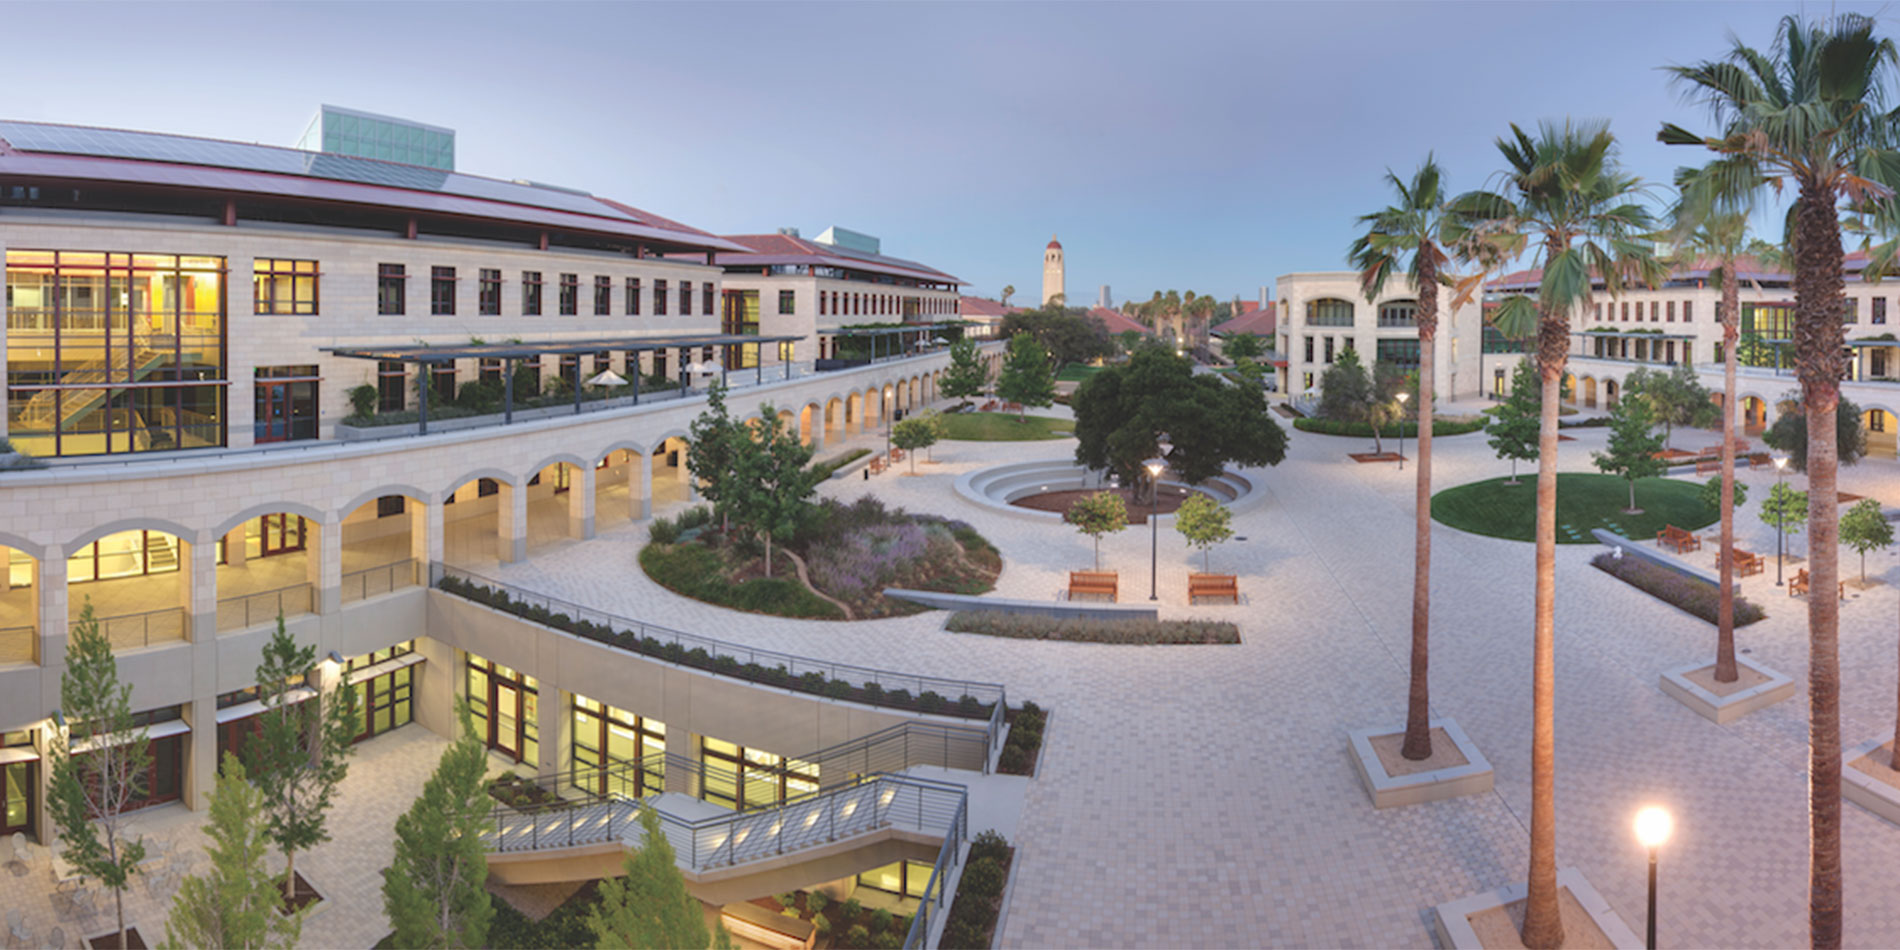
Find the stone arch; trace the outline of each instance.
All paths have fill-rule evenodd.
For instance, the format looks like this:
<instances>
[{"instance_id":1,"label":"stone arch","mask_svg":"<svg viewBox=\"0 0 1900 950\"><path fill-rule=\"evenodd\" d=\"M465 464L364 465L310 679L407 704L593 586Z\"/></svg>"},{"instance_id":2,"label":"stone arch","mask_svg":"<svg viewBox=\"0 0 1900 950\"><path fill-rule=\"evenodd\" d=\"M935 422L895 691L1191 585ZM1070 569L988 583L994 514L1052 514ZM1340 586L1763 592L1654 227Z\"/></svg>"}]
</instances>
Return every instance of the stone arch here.
<instances>
[{"instance_id":1,"label":"stone arch","mask_svg":"<svg viewBox=\"0 0 1900 950\"><path fill-rule=\"evenodd\" d=\"M1587 408L1593 408L1597 407L1598 391L1597 379L1586 376L1581 378L1581 405Z\"/></svg>"},{"instance_id":2,"label":"stone arch","mask_svg":"<svg viewBox=\"0 0 1900 950\"><path fill-rule=\"evenodd\" d=\"M1619 381L1611 377L1605 377L1603 381L1604 408L1613 409L1617 406L1620 389Z\"/></svg>"},{"instance_id":3,"label":"stone arch","mask_svg":"<svg viewBox=\"0 0 1900 950\"><path fill-rule=\"evenodd\" d=\"M1744 434L1758 434L1766 429L1769 421L1768 414L1772 402L1753 392L1741 394L1737 407L1739 411L1738 418Z\"/></svg>"},{"instance_id":4,"label":"stone arch","mask_svg":"<svg viewBox=\"0 0 1900 950\"><path fill-rule=\"evenodd\" d=\"M648 451L644 444L630 439L621 439L613 442L604 447L594 458L593 463L596 468L600 467L600 463L610 457L614 452L624 450L632 453L636 456L644 456Z\"/></svg>"},{"instance_id":5,"label":"stone arch","mask_svg":"<svg viewBox=\"0 0 1900 950\"><path fill-rule=\"evenodd\" d=\"M822 446L824 439L823 415L825 410L817 401L810 401L800 407L796 422L796 430L802 443L816 447Z\"/></svg>"},{"instance_id":6,"label":"stone arch","mask_svg":"<svg viewBox=\"0 0 1900 950\"><path fill-rule=\"evenodd\" d=\"M24 537L0 529L0 545L28 554L36 560L44 560L49 551L47 546L38 542L32 541Z\"/></svg>"},{"instance_id":7,"label":"stone arch","mask_svg":"<svg viewBox=\"0 0 1900 950\"><path fill-rule=\"evenodd\" d=\"M1900 444L1895 440L1900 431L1900 414L1895 413L1893 409L1883 404L1867 404L1862 406L1861 422L1866 432L1866 453L1869 457L1900 458Z\"/></svg>"},{"instance_id":8,"label":"stone arch","mask_svg":"<svg viewBox=\"0 0 1900 950\"><path fill-rule=\"evenodd\" d=\"M556 452L542 459L527 470L527 477L531 477L545 470L550 466L559 463L571 465L578 469L584 469L592 466L590 461L570 452Z\"/></svg>"},{"instance_id":9,"label":"stone arch","mask_svg":"<svg viewBox=\"0 0 1900 950\"><path fill-rule=\"evenodd\" d=\"M67 556L81 548L109 535L132 530L160 531L188 544L197 543L199 532L165 519L146 517L133 517L98 525L74 537L62 547L62 552Z\"/></svg>"},{"instance_id":10,"label":"stone arch","mask_svg":"<svg viewBox=\"0 0 1900 950\"><path fill-rule=\"evenodd\" d=\"M299 515L309 521L323 524L325 514L312 506L296 502L282 501L255 505L229 517L215 527L211 533L213 538L223 537L247 521L266 515L282 513Z\"/></svg>"}]
</instances>

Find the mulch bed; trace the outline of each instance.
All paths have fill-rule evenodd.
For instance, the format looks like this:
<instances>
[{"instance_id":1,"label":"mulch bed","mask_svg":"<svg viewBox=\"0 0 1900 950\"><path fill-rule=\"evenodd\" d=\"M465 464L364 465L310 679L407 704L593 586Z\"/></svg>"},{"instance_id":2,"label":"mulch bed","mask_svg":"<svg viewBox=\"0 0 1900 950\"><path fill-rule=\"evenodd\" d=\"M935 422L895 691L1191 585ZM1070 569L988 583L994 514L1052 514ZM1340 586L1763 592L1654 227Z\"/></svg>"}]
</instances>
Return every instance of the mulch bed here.
<instances>
[{"instance_id":1,"label":"mulch bed","mask_svg":"<svg viewBox=\"0 0 1900 950\"><path fill-rule=\"evenodd\" d=\"M301 872L296 872L295 877L294 897L288 901L280 901L279 911L287 915L306 908L323 900L323 896L305 879ZM277 886L281 887L281 882L277 882Z\"/></svg>"},{"instance_id":2,"label":"mulch bed","mask_svg":"<svg viewBox=\"0 0 1900 950\"><path fill-rule=\"evenodd\" d=\"M1864 496L1856 494L1842 492L1838 492L1838 504L1849 504L1861 500Z\"/></svg>"},{"instance_id":3,"label":"mulch bed","mask_svg":"<svg viewBox=\"0 0 1900 950\"><path fill-rule=\"evenodd\" d=\"M1670 449L1665 449L1652 453L1653 458L1668 460L1699 457L1699 453L1695 453L1684 450Z\"/></svg>"},{"instance_id":4,"label":"mulch bed","mask_svg":"<svg viewBox=\"0 0 1900 950\"><path fill-rule=\"evenodd\" d=\"M1560 434L1556 437L1558 441L1575 441L1575 438L1567 435Z\"/></svg>"},{"instance_id":5,"label":"mulch bed","mask_svg":"<svg viewBox=\"0 0 1900 950\"><path fill-rule=\"evenodd\" d=\"M96 950L117 950L119 946L119 935L117 931L91 938L87 941L88 945ZM147 946L136 927L128 927L125 933L127 950L146 950Z\"/></svg>"},{"instance_id":6,"label":"mulch bed","mask_svg":"<svg viewBox=\"0 0 1900 950\"><path fill-rule=\"evenodd\" d=\"M1349 457L1359 463L1398 462L1405 458L1396 452L1385 452L1383 453L1349 453Z\"/></svg>"},{"instance_id":7,"label":"mulch bed","mask_svg":"<svg viewBox=\"0 0 1900 950\"><path fill-rule=\"evenodd\" d=\"M1121 495L1127 510L1128 523L1132 525L1146 524L1151 504L1146 498L1137 499L1134 491L1128 488L1112 489L1096 489L1051 491L1011 500L1010 505L1036 510L1064 513L1082 498L1103 492L1111 491ZM1164 488L1154 503L1157 514L1170 514L1178 510L1187 495L1176 490Z\"/></svg>"}]
</instances>

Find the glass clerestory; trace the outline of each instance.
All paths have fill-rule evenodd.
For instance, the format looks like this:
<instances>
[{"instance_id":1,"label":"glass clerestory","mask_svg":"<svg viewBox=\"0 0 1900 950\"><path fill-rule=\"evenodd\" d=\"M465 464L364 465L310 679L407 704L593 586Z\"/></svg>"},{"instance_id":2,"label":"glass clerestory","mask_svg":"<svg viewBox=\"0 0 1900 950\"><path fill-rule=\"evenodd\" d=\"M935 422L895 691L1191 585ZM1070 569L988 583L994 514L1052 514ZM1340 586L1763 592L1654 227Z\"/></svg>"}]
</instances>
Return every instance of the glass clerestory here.
<instances>
[{"instance_id":1,"label":"glass clerestory","mask_svg":"<svg viewBox=\"0 0 1900 950\"><path fill-rule=\"evenodd\" d=\"M223 257L13 249L6 253L8 436L17 450L36 456L73 456L215 447L225 444L225 380L226 263Z\"/></svg>"}]
</instances>

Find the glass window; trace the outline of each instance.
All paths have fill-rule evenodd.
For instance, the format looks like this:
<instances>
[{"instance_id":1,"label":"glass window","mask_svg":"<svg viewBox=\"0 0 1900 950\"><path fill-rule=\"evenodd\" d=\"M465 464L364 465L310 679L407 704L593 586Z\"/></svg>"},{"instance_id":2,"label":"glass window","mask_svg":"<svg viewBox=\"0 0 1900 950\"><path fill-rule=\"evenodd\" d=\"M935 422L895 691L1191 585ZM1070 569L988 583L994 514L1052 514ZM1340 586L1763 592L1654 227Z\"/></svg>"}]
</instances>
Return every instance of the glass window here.
<instances>
[{"instance_id":1,"label":"glass window","mask_svg":"<svg viewBox=\"0 0 1900 950\"><path fill-rule=\"evenodd\" d=\"M480 315L499 315L501 311L501 271L497 269L484 269L479 270L479 288L478 311Z\"/></svg>"},{"instance_id":2,"label":"glass window","mask_svg":"<svg viewBox=\"0 0 1900 950\"><path fill-rule=\"evenodd\" d=\"M1676 318L1676 301L1667 301L1665 305L1665 322L1675 322Z\"/></svg>"},{"instance_id":3,"label":"glass window","mask_svg":"<svg viewBox=\"0 0 1900 950\"><path fill-rule=\"evenodd\" d=\"M1315 326L1352 326L1354 317L1354 306L1350 301L1330 298L1307 302L1307 324Z\"/></svg>"},{"instance_id":4,"label":"glass window","mask_svg":"<svg viewBox=\"0 0 1900 950\"><path fill-rule=\"evenodd\" d=\"M574 694L570 705L573 771L568 774L571 787L584 794L641 798L664 792L666 726L662 723Z\"/></svg>"},{"instance_id":5,"label":"glass window","mask_svg":"<svg viewBox=\"0 0 1900 950\"><path fill-rule=\"evenodd\" d=\"M378 299L378 315L404 315L406 308L406 270L404 264L379 264Z\"/></svg>"},{"instance_id":6,"label":"glass window","mask_svg":"<svg viewBox=\"0 0 1900 950\"><path fill-rule=\"evenodd\" d=\"M454 315L456 311L456 268L437 266L431 270L431 315Z\"/></svg>"},{"instance_id":7,"label":"glass window","mask_svg":"<svg viewBox=\"0 0 1900 950\"><path fill-rule=\"evenodd\" d=\"M377 366L378 412L399 412L404 409L406 400L406 365L397 361L378 361Z\"/></svg>"},{"instance_id":8,"label":"glass window","mask_svg":"<svg viewBox=\"0 0 1900 950\"><path fill-rule=\"evenodd\" d=\"M796 294L794 290L780 290L778 297L778 314L783 315L792 314L795 310L795 302Z\"/></svg>"},{"instance_id":9,"label":"glass window","mask_svg":"<svg viewBox=\"0 0 1900 950\"><path fill-rule=\"evenodd\" d=\"M1870 323L1875 324L1885 324L1887 320L1887 298L1881 297L1872 298Z\"/></svg>"},{"instance_id":10,"label":"glass window","mask_svg":"<svg viewBox=\"0 0 1900 950\"><path fill-rule=\"evenodd\" d=\"M542 312L542 284L541 273L536 271L524 271L522 277L522 315L527 316L539 316Z\"/></svg>"},{"instance_id":11,"label":"glass window","mask_svg":"<svg viewBox=\"0 0 1900 950\"><path fill-rule=\"evenodd\" d=\"M820 316L828 315L828 301L829 293L821 291L817 294L818 300L818 307Z\"/></svg>"},{"instance_id":12,"label":"glass window","mask_svg":"<svg viewBox=\"0 0 1900 950\"><path fill-rule=\"evenodd\" d=\"M712 281L702 282L702 312L707 315L711 315L715 313L716 286Z\"/></svg>"},{"instance_id":13,"label":"glass window","mask_svg":"<svg viewBox=\"0 0 1900 950\"><path fill-rule=\"evenodd\" d=\"M606 276L596 276L594 286L594 315L601 316L611 315L611 278Z\"/></svg>"},{"instance_id":14,"label":"glass window","mask_svg":"<svg viewBox=\"0 0 1900 950\"><path fill-rule=\"evenodd\" d=\"M692 314L692 293L693 283L689 281L679 281L679 306L678 313L683 316Z\"/></svg>"},{"instance_id":15,"label":"glass window","mask_svg":"<svg viewBox=\"0 0 1900 950\"><path fill-rule=\"evenodd\" d=\"M258 314L289 315L315 315L318 311L318 274L316 261L259 258L254 260L254 312Z\"/></svg>"},{"instance_id":16,"label":"glass window","mask_svg":"<svg viewBox=\"0 0 1900 950\"><path fill-rule=\"evenodd\" d=\"M1856 324L1858 321L1861 299L1857 297L1849 297L1847 299L1844 313L1843 322L1847 324Z\"/></svg>"},{"instance_id":17,"label":"glass window","mask_svg":"<svg viewBox=\"0 0 1900 950\"><path fill-rule=\"evenodd\" d=\"M818 766L814 763L793 759L708 737L702 737L702 759L708 764L700 797L740 810L765 806L802 797L818 791Z\"/></svg>"},{"instance_id":18,"label":"glass window","mask_svg":"<svg viewBox=\"0 0 1900 950\"><path fill-rule=\"evenodd\" d=\"M560 275L559 298L559 315L578 315L578 274L564 273Z\"/></svg>"},{"instance_id":19,"label":"glass window","mask_svg":"<svg viewBox=\"0 0 1900 950\"><path fill-rule=\"evenodd\" d=\"M668 297L668 281L664 279L655 279L653 293L653 311L655 315L667 315Z\"/></svg>"},{"instance_id":20,"label":"glass window","mask_svg":"<svg viewBox=\"0 0 1900 950\"><path fill-rule=\"evenodd\" d=\"M455 364L451 362L430 364L430 378L432 383L431 400L438 405L445 405L453 401L456 395L457 373Z\"/></svg>"},{"instance_id":21,"label":"glass window","mask_svg":"<svg viewBox=\"0 0 1900 950\"><path fill-rule=\"evenodd\" d=\"M254 367L254 441L259 443L282 441L316 439L318 432L318 392L317 367L313 365Z\"/></svg>"},{"instance_id":22,"label":"glass window","mask_svg":"<svg viewBox=\"0 0 1900 950\"><path fill-rule=\"evenodd\" d=\"M630 277L625 280L625 314L631 316L640 315L641 311L640 302L641 278Z\"/></svg>"},{"instance_id":23,"label":"glass window","mask_svg":"<svg viewBox=\"0 0 1900 950\"><path fill-rule=\"evenodd\" d=\"M1692 313L1693 301L1682 301L1682 322L1687 323L1692 321Z\"/></svg>"}]
</instances>

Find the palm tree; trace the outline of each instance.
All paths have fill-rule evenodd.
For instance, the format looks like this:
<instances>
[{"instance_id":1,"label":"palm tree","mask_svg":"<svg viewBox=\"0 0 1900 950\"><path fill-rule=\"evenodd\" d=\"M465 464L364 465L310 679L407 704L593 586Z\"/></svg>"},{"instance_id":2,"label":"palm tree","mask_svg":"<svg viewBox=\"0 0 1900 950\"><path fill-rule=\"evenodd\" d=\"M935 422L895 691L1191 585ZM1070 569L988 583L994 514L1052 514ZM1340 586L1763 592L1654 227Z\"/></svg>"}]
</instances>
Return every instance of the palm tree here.
<instances>
[{"instance_id":1,"label":"palm tree","mask_svg":"<svg viewBox=\"0 0 1900 950\"><path fill-rule=\"evenodd\" d=\"M1685 170L1677 175L1681 197L1672 212L1676 249L1683 259L1679 263L1691 266L1706 258L1715 260L1708 276L1722 289L1717 317L1722 326L1724 381L1721 422L1723 436L1721 456L1720 527L1718 638L1714 677L1719 682L1730 683L1739 680L1734 644L1733 540L1737 345L1739 337L1739 277L1736 264L1751 250L1747 210L1716 211L1694 170Z\"/></svg>"},{"instance_id":2,"label":"palm tree","mask_svg":"<svg viewBox=\"0 0 1900 950\"><path fill-rule=\"evenodd\" d=\"M1660 265L1639 238L1650 230L1650 216L1637 201L1643 187L1639 178L1624 173L1614 158L1615 140L1604 123L1544 123L1534 136L1513 124L1511 134L1496 143L1506 162L1502 192L1475 192L1460 196L1453 205L1464 222L1450 237L1470 244L1489 266L1529 251L1541 273L1535 300L1518 294L1503 300L1492 319L1508 338L1538 337L1534 356L1541 380L1540 457L1536 497L1532 771L1528 889L1522 940L1528 948L1558 947L1563 939L1556 882L1554 808L1554 618L1555 516L1559 401L1568 351L1570 312L1589 305L1595 281L1613 297L1628 283L1659 283Z\"/></svg>"},{"instance_id":3,"label":"palm tree","mask_svg":"<svg viewBox=\"0 0 1900 950\"><path fill-rule=\"evenodd\" d=\"M1668 123L1657 134L1665 144L1702 145L1719 155L1707 168L1717 192L1736 199L1758 190L1761 183L1796 186L1788 241L1793 260L1795 358L1808 420L1807 472L1810 486L1810 581L1814 590L1834 590L1839 574L1836 415L1843 372L1844 310L1840 205L1890 199L1900 175L1900 156L1890 150L1897 119L1884 102L1898 60L1893 42L1874 35L1875 19L1844 13L1827 21L1785 16L1766 55L1735 40L1727 58L1668 69L1687 95L1710 108L1721 131L1707 138ZM1842 935L1842 910L1838 602L1827 595L1809 597L1810 799L1810 941L1814 947L1839 947Z\"/></svg>"},{"instance_id":4,"label":"palm tree","mask_svg":"<svg viewBox=\"0 0 1900 950\"><path fill-rule=\"evenodd\" d=\"M1217 305L1216 299L1209 295L1194 296L1189 292L1191 299L1183 306L1189 318L1189 325L1185 335L1191 347L1205 344L1208 326Z\"/></svg>"},{"instance_id":5,"label":"palm tree","mask_svg":"<svg viewBox=\"0 0 1900 950\"><path fill-rule=\"evenodd\" d=\"M1012 283L1002 288L1001 295L1001 305L1007 309L1010 298L1016 291Z\"/></svg>"},{"instance_id":6,"label":"palm tree","mask_svg":"<svg viewBox=\"0 0 1900 950\"><path fill-rule=\"evenodd\" d=\"M1407 183L1388 170L1386 180L1398 197L1397 203L1358 218L1367 232L1353 241L1348 258L1359 273L1362 289L1369 303L1374 302L1393 274L1402 268L1417 290L1416 328L1419 341L1417 459L1415 485L1415 557L1412 608L1412 634L1408 704L1402 755L1412 761L1432 756L1428 678L1429 601L1431 538L1431 465L1435 355L1439 288L1443 267L1449 263L1443 234L1453 228L1441 183L1442 172L1430 155Z\"/></svg>"}]
</instances>

